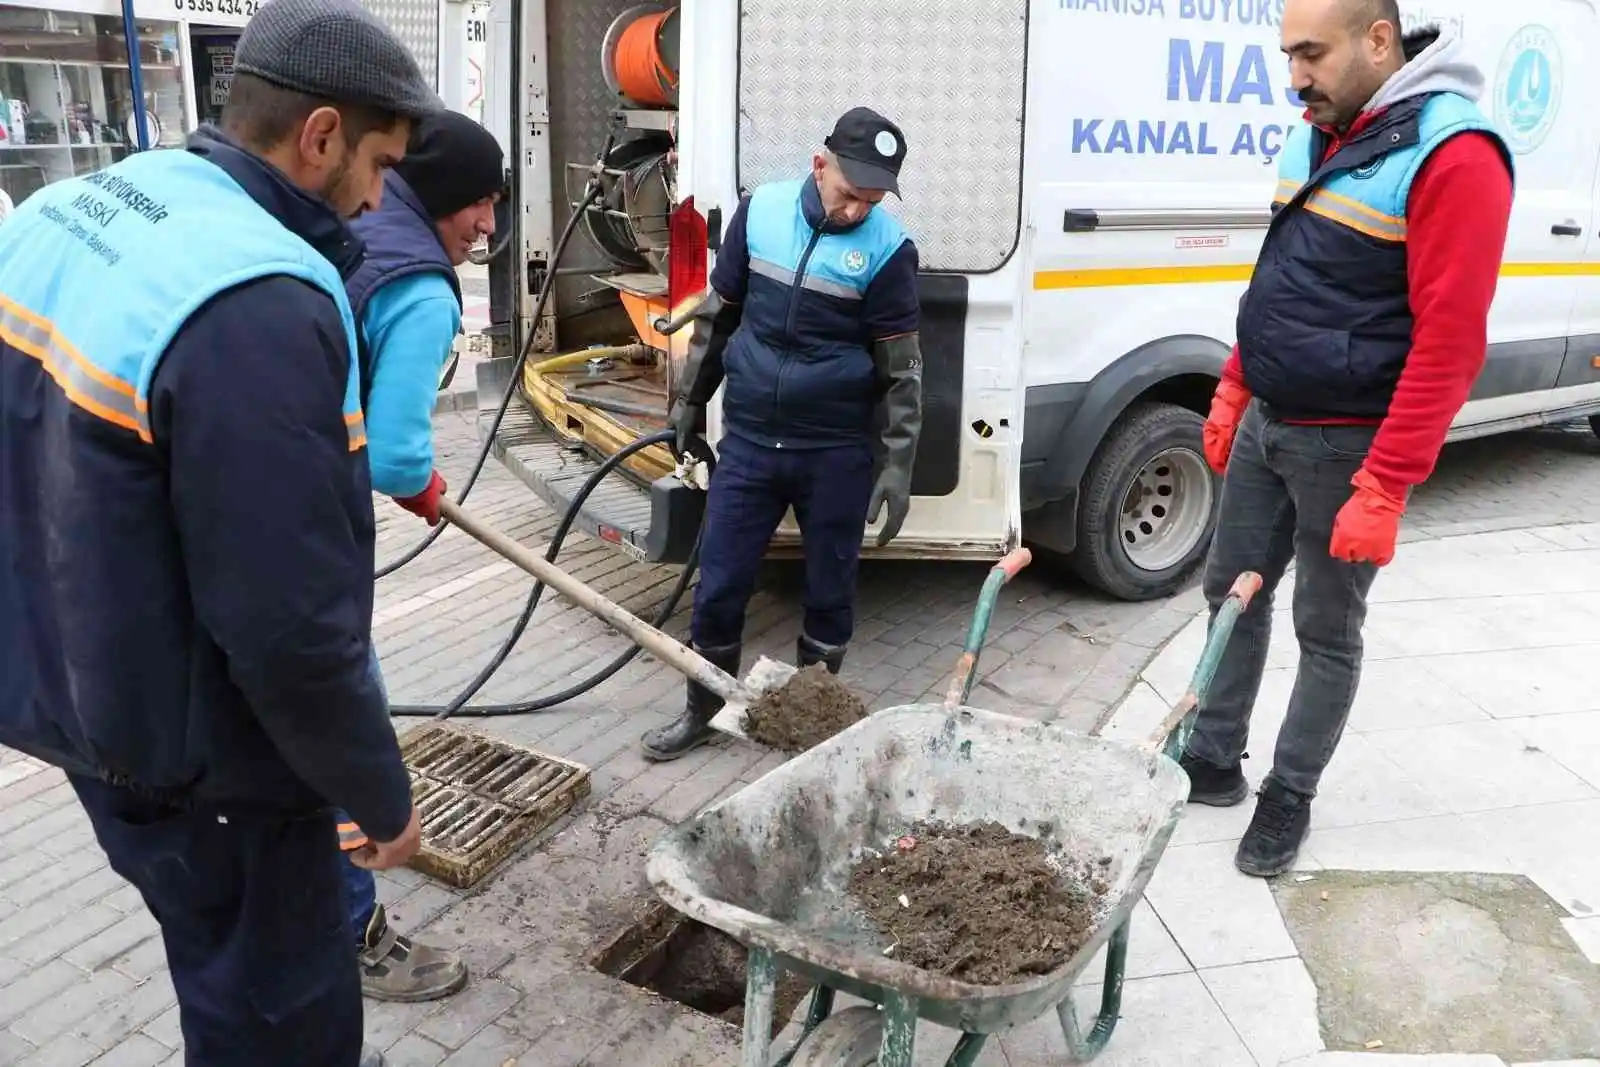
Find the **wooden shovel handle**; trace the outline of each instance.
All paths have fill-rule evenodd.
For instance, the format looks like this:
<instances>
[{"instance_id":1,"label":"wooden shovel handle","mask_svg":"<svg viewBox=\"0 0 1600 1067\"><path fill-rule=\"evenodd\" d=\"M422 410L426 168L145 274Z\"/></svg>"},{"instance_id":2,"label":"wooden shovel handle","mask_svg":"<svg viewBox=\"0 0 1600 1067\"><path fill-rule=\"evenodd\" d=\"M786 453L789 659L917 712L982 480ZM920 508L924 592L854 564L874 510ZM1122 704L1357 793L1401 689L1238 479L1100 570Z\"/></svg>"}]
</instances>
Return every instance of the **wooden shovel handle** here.
<instances>
[{"instance_id":1,"label":"wooden shovel handle","mask_svg":"<svg viewBox=\"0 0 1600 1067\"><path fill-rule=\"evenodd\" d=\"M440 502L443 518L509 561L521 568L576 605L606 622L638 645L692 680L728 701L749 702L750 696L737 680L676 639L636 617L608 598L560 569L552 563L446 498Z\"/></svg>"}]
</instances>

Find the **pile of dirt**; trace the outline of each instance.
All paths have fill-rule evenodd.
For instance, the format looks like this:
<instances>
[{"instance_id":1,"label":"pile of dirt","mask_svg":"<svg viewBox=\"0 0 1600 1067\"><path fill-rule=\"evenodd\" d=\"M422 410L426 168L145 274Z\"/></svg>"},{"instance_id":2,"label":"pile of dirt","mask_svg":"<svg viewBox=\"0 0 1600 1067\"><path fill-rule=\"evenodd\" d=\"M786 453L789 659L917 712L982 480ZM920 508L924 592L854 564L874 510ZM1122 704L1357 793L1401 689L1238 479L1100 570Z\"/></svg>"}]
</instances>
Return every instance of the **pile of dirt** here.
<instances>
[{"instance_id":1,"label":"pile of dirt","mask_svg":"<svg viewBox=\"0 0 1600 1067\"><path fill-rule=\"evenodd\" d=\"M748 706L742 726L745 733L756 742L792 755L807 751L867 716L865 703L821 664L814 664L800 670L784 685L764 692Z\"/></svg>"},{"instance_id":2,"label":"pile of dirt","mask_svg":"<svg viewBox=\"0 0 1600 1067\"><path fill-rule=\"evenodd\" d=\"M1040 841L1012 833L996 822L959 826L923 823L915 826L882 856L869 855L853 869L849 888L858 905L895 941L889 952L896 959L957 980L984 985L1001 985L1048 973L1066 962L1094 933L1097 909L1109 886L1097 873L1081 879L1058 870ZM1092 873L1108 861L1087 864Z\"/></svg>"}]
</instances>

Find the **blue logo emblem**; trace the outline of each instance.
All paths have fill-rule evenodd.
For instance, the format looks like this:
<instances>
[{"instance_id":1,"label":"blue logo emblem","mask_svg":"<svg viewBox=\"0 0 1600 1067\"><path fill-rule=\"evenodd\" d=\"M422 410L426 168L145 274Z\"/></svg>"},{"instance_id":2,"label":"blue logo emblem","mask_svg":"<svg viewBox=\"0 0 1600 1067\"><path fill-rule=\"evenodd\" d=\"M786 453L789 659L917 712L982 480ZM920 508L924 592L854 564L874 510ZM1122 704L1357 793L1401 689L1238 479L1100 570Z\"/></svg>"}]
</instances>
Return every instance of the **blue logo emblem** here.
<instances>
[{"instance_id":1,"label":"blue logo emblem","mask_svg":"<svg viewBox=\"0 0 1600 1067\"><path fill-rule=\"evenodd\" d=\"M1381 156L1371 162L1351 171L1352 178L1359 180L1370 179L1380 171L1387 157Z\"/></svg>"},{"instance_id":2,"label":"blue logo emblem","mask_svg":"<svg viewBox=\"0 0 1600 1067\"><path fill-rule=\"evenodd\" d=\"M866 255L858 249L848 249L842 254L840 262L841 269L846 273L851 275L860 274L866 267Z\"/></svg>"},{"instance_id":3,"label":"blue logo emblem","mask_svg":"<svg viewBox=\"0 0 1600 1067\"><path fill-rule=\"evenodd\" d=\"M1494 116L1512 152L1519 155L1531 153L1543 143L1555 121L1560 106L1563 86L1561 52L1555 35L1545 27L1531 24L1522 27L1512 37L1502 53L1494 84Z\"/></svg>"}]
</instances>

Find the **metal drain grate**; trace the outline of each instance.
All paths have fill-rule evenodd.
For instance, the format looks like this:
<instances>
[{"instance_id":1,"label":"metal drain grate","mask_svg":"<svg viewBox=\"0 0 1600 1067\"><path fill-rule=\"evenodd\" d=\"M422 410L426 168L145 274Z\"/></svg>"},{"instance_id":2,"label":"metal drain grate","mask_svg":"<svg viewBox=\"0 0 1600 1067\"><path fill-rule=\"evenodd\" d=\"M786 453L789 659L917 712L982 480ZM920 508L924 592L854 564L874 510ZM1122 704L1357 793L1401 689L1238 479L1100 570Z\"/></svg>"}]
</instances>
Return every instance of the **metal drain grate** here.
<instances>
[{"instance_id":1,"label":"metal drain grate","mask_svg":"<svg viewBox=\"0 0 1600 1067\"><path fill-rule=\"evenodd\" d=\"M459 888L472 887L510 852L557 820L590 791L590 770L585 766L525 747L489 738L461 725L447 722L429 724L404 736L400 746L410 774L423 834L423 845L410 866Z\"/></svg>"}]
</instances>

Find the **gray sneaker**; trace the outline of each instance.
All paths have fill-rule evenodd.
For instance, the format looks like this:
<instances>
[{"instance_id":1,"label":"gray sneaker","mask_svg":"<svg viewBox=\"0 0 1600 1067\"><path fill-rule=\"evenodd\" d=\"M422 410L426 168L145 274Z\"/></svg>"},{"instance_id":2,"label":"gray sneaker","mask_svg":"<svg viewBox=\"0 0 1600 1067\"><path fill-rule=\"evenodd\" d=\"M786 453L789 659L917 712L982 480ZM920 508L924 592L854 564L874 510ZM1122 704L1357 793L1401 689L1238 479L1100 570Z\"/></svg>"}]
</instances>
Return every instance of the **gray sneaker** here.
<instances>
[{"instance_id":1,"label":"gray sneaker","mask_svg":"<svg viewBox=\"0 0 1600 1067\"><path fill-rule=\"evenodd\" d=\"M417 1002L439 999L459 991L467 983L468 975L464 962L454 954L415 942L391 929L383 905L378 905L368 926L363 945L358 954L361 970L363 996L380 1001Z\"/></svg>"}]
</instances>

